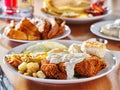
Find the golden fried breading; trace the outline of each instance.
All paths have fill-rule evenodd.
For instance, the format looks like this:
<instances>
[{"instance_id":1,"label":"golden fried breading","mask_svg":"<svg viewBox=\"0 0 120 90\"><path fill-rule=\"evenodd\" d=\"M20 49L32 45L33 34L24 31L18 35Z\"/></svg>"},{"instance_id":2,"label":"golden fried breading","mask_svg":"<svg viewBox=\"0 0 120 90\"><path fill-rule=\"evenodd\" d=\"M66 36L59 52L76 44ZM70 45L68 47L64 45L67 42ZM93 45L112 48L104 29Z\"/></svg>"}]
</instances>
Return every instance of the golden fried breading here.
<instances>
[{"instance_id":1,"label":"golden fried breading","mask_svg":"<svg viewBox=\"0 0 120 90\"><path fill-rule=\"evenodd\" d=\"M43 64L42 66L41 64L41 69L48 79L49 78L57 78L55 76L58 72L59 74L59 70L56 64Z\"/></svg>"},{"instance_id":2,"label":"golden fried breading","mask_svg":"<svg viewBox=\"0 0 120 90\"><path fill-rule=\"evenodd\" d=\"M41 33L42 39L46 40L47 38L48 40L48 33L51 27L51 26L50 22L49 22L45 20L44 23L43 27L43 31Z\"/></svg>"},{"instance_id":3,"label":"golden fried breading","mask_svg":"<svg viewBox=\"0 0 120 90\"><path fill-rule=\"evenodd\" d=\"M49 61L47 60L41 60L41 65L45 64L49 64Z\"/></svg>"},{"instance_id":4,"label":"golden fried breading","mask_svg":"<svg viewBox=\"0 0 120 90\"><path fill-rule=\"evenodd\" d=\"M39 40L40 38L40 36L34 35L26 35L28 36L27 39L28 40Z\"/></svg>"},{"instance_id":5,"label":"golden fried breading","mask_svg":"<svg viewBox=\"0 0 120 90\"><path fill-rule=\"evenodd\" d=\"M66 65L62 62L61 61L58 65L60 71L64 73L66 73L65 66Z\"/></svg>"},{"instance_id":6,"label":"golden fried breading","mask_svg":"<svg viewBox=\"0 0 120 90\"><path fill-rule=\"evenodd\" d=\"M64 20L59 18L55 18L55 20L58 24L59 26L59 30L56 36L58 36L64 33L65 31L65 25L66 21L64 21Z\"/></svg>"},{"instance_id":7,"label":"golden fried breading","mask_svg":"<svg viewBox=\"0 0 120 90\"><path fill-rule=\"evenodd\" d=\"M66 73L60 72L56 74L55 77L57 79L67 79L67 77Z\"/></svg>"},{"instance_id":8,"label":"golden fried breading","mask_svg":"<svg viewBox=\"0 0 120 90\"><path fill-rule=\"evenodd\" d=\"M59 27L59 30L57 34L55 35L58 36L62 35L65 31L65 27Z\"/></svg>"},{"instance_id":9,"label":"golden fried breading","mask_svg":"<svg viewBox=\"0 0 120 90\"><path fill-rule=\"evenodd\" d=\"M50 38L50 39L55 37L59 30L59 26L56 22L55 24L50 30L48 34L48 38Z\"/></svg>"},{"instance_id":10,"label":"golden fried breading","mask_svg":"<svg viewBox=\"0 0 120 90\"><path fill-rule=\"evenodd\" d=\"M51 24L51 28L48 34L48 38L53 38L62 34L65 32L65 23L67 23L63 20L59 18L53 18L55 19L51 19L49 20Z\"/></svg>"},{"instance_id":11,"label":"golden fried breading","mask_svg":"<svg viewBox=\"0 0 120 90\"><path fill-rule=\"evenodd\" d=\"M25 18L23 19L22 20L19 24L16 25L15 29L19 30L25 33L26 33L26 34L28 38L28 40L39 40L40 38L40 33L37 27L37 26L30 22L31 21L26 18Z\"/></svg>"},{"instance_id":12,"label":"golden fried breading","mask_svg":"<svg viewBox=\"0 0 120 90\"><path fill-rule=\"evenodd\" d=\"M16 68L22 63L22 61L18 59L12 59L14 60L7 59L7 62L11 65Z\"/></svg>"},{"instance_id":13,"label":"golden fried breading","mask_svg":"<svg viewBox=\"0 0 120 90\"><path fill-rule=\"evenodd\" d=\"M65 31L65 22L63 22L59 28L59 30L57 34L55 35L58 36L64 33Z\"/></svg>"},{"instance_id":14,"label":"golden fried breading","mask_svg":"<svg viewBox=\"0 0 120 90\"><path fill-rule=\"evenodd\" d=\"M100 58L96 56L93 56L85 59L81 62L76 64L75 67L75 72L80 75L82 76L86 76L89 77L97 74L100 70L105 68L106 67L106 63Z\"/></svg>"},{"instance_id":15,"label":"golden fried breading","mask_svg":"<svg viewBox=\"0 0 120 90\"><path fill-rule=\"evenodd\" d=\"M10 28L10 30L7 35L9 38L17 39L22 40L27 40L27 35L23 32L16 30L15 30L12 28Z\"/></svg>"},{"instance_id":16,"label":"golden fried breading","mask_svg":"<svg viewBox=\"0 0 120 90\"><path fill-rule=\"evenodd\" d=\"M37 19L32 21L28 20L30 19L24 18L20 21L20 22L16 24L11 22L12 26L12 27L10 26L7 30L6 29L7 33L6 35L11 38L13 38L19 40L40 40L40 39L44 40L53 38L62 34L65 32L65 21L59 18L49 18L42 20Z\"/></svg>"}]
</instances>

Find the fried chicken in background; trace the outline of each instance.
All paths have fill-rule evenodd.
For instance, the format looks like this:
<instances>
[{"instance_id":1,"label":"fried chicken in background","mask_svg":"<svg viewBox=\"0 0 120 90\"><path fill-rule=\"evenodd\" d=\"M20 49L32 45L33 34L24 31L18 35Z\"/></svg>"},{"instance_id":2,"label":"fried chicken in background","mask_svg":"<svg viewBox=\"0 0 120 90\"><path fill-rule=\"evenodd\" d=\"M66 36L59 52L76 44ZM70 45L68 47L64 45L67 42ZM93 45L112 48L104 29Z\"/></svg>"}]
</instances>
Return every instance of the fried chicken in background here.
<instances>
[{"instance_id":1,"label":"fried chicken in background","mask_svg":"<svg viewBox=\"0 0 120 90\"><path fill-rule=\"evenodd\" d=\"M59 63L59 65L51 63L50 64L48 60L41 60L41 70L43 71L47 78L58 79L67 79L66 70L65 72L65 67L62 67L62 62L61 64L61 68ZM62 71L63 68L64 71Z\"/></svg>"},{"instance_id":2,"label":"fried chicken in background","mask_svg":"<svg viewBox=\"0 0 120 90\"><path fill-rule=\"evenodd\" d=\"M73 44L70 46L69 46L68 50L69 52L64 52L64 50L58 49L53 49L50 51L49 52L47 58L46 56L46 60L41 62L42 63L41 65L41 69L44 73L45 71L46 76L48 76L48 78L52 78L50 77L51 75L53 79L54 78L59 79L70 79L77 75L77 76L88 77L96 75L99 71L103 69L107 66L104 60L100 57L101 55L103 56L105 55L106 47L104 44L96 41L84 41L81 45L79 44ZM55 69L51 69L53 68L53 64L55 65ZM79 50L73 53L70 53L73 52L75 50ZM86 54L86 50L90 52L88 52ZM80 50L82 52L77 52ZM56 74L55 72L54 70L56 70ZM83 46L84 48L84 49L82 48ZM100 52L98 51L101 51L101 54ZM104 53L104 54L102 53L103 51ZM57 77L55 76L58 75ZM44 65L44 69L43 67ZM46 66L46 70L45 68ZM53 74L54 72L54 76ZM99 52L99 55L98 53ZM61 75L62 74L64 75Z\"/></svg>"},{"instance_id":3,"label":"fried chicken in background","mask_svg":"<svg viewBox=\"0 0 120 90\"><path fill-rule=\"evenodd\" d=\"M48 19L51 24L51 28L49 32L48 33L48 38L50 38L50 39L54 37L58 36L64 33L65 31L65 24L66 22L64 20L56 18L52 19L54 18L50 18Z\"/></svg>"},{"instance_id":4,"label":"fried chicken in background","mask_svg":"<svg viewBox=\"0 0 120 90\"><path fill-rule=\"evenodd\" d=\"M42 39L46 40L49 39L48 36L48 34L50 30L51 26L50 22L49 22L45 20L42 22L44 22L42 27L43 29L42 31L42 28L40 32L41 32Z\"/></svg>"},{"instance_id":5,"label":"fried chicken in background","mask_svg":"<svg viewBox=\"0 0 120 90\"><path fill-rule=\"evenodd\" d=\"M19 40L44 40L51 39L60 35L64 33L65 31L65 26L66 22L63 20L59 18L54 18L40 19L36 19L30 20L26 18L23 18L23 19L12 27L10 27L10 25L6 27L4 31L7 37L8 36L10 38L16 39Z\"/></svg>"}]
</instances>

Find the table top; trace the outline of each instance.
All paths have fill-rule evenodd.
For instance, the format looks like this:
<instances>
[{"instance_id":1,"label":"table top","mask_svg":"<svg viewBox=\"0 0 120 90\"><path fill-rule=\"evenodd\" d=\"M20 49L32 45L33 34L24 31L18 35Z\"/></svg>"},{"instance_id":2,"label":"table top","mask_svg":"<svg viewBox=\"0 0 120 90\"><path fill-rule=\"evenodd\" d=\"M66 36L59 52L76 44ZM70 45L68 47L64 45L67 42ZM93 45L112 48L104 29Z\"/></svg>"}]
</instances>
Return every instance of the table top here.
<instances>
[{"instance_id":1,"label":"table top","mask_svg":"<svg viewBox=\"0 0 120 90\"><path fill-rule=\"evenodd\" d=\"M118 41L108 40L107 48L111 50L117 58L118 61L117 66L112 72L105 76L98 79L87 82L74 84L70 84L62 85L63 84L58 85L56 84L40 83L29 80L27 80L23 78L12 73L11 71L7 70L2 61L2 59L7 52L16 46L23 44L24 43L19 43L7 40L8 39L2 38L0 40L0 50L2 51L0 55L0 64L2 67L2 68L12 84L14 86L15 90L48 90L49 87L49 90L62 90L60 89L67 90L120 90L120 42ZM66 40L76 40L83 41L92 38L99 38L99 37L95 35L90 32L90 25L98 21L96 21L92 22L83 24L67 24L71 29L71 34L67 37L63 39ZM111 20L114 20L120 17L120 13L119 15L118 10L119 12L118 8L115 8L115 4L112 9L113 9L113 11L111 15L99 21ZM38 3L37 0L36 0L35 5L38 5L35 8L35 14L38 14L39 10L38 9L39 5L41 5L41 0ZM3 26L7 24L4 20L0 20L0 26ZM111 2L114 4L118 1L116 0L115 2Z\"/></svg>"}]
</instances>

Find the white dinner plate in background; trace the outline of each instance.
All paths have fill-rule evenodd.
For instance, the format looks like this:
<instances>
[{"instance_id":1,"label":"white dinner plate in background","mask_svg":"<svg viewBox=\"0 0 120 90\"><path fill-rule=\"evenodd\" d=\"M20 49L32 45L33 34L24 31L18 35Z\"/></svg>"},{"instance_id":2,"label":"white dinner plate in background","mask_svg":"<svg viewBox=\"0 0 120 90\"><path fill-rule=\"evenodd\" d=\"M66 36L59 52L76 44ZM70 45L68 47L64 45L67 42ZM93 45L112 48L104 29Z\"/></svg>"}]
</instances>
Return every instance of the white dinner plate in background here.
<instances>
[{"instance_id":1,"label":"white dinner plate in background","mask_svg":"<svg viewBox=\"0 0 120 90\"><path fill-rule=\"evenodd\" d=\"M110 20L112 21L103 21L92 24L90 28L91 32L96 35L104 38L116 41L120 41L120 38L110 36L104 35L104 34L100 32L102 26L107 25L105 24L110 24L114 23L114 20Z\"/></svg>"},{"instance_id":2,"label":"white dinner plate in background","mask_svg":"<svg viewBox=\"0 0 120 90\"><path fill-rule=\"evenodd\" d=\"M112 11L113 10L108 9L108 12L106 14L98 16L96 16L88 18L71 18L59 17L62 19L66 20L67 23L76 24L82 23L80 24L85 23L87 23L97 20L104 18L110 15ZM42 10L41 12L48 17L58 17L60 16L56 16L43 12Z\"/></svg>"},{"instance_id":3,"label":"white dinner plate in background","mask_svg":"<svg viewBox=\"0 0 120 90\"><path fill-rule=\"evenodd\" d=\"M20 42L24 43L29 42L38 41L42 41L40 40L20 40L14 39L7 37L7 36L4 32L4 27L0 30L1 38L5 38L11 41ZM65 25L65 32L61 35L58 36L51 39L47 39L50 40L56 40L64 38L68 36L69 34L70 36L71 30L69 27L70 26ZM44 40L43 39L43 41L44 41Z\"/></svg>"}]
</instances>

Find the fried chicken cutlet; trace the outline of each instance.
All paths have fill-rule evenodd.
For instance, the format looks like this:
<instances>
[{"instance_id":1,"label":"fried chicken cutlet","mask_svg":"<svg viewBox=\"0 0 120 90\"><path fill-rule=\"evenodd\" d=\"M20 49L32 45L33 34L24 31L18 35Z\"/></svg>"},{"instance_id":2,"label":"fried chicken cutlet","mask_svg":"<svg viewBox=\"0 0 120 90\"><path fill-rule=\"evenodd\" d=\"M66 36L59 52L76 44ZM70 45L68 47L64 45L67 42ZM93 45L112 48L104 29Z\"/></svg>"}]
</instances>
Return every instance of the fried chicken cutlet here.
<instances>
[{"instance_id":1,"label":"fried chicken cutlet","mask_svg":"<svg viewBox=\"0 0 120 90\"><path fill-rule=\"evenodd\" d=\"M51 28L49 32L48 33L48 38L50 39L54 37L58 36L64 33L65 31L65 24L66 22L64 20L56 18L55 19L51 18L48 19L48 20L51 24Z\"/></svg>"},{"instance_id":2,"label":"fried chicken cutlet","mask_svg":"<svg viewBox=\"0 0 120 90\"><path fill-rule=\"evenodd\" d=\"M85 59L81 62L76 64L74 68L75 72L75 75L80 76L88 77L96 75L98 72L106 67L106 63L100 58L96 56L92 56L90 57ZM62 79L67 79L66 68L64 62L58 63L60 64L56 64L50 63L48 65L48 61L46 65L45 62L41 67L41 69L45 74L47 77L47 78Z\"/></svg>"},{"instance_id":3,"label":"fried chicken cutlet","mask_svg":"<svg viewBox=\"0 0 120 90\"><path fill-rule=\"evenodd\" d=\"M100 58L96 56L93 56L85 59L81 62L76 64L75 67L75 73L76 73L82 76L87 76L88 77L96 75L98 72L106 67L106 63Z\"/></svg>"},{"instance_id":4,"label":"fried chicken cutlet","mask_svg":"<svg viewBox=\"0 0 120 90\"><path fill-rule=\"evenodd\" d=\"M64 71L62 71L62 65L63 65L61 62L61 68L59 63L58 65L56 64L50 63L49 61L45 60L41 60L41 70L43 71L47 78L58 79L66 79L67 77L66 72ZM63 67L63 70L66 70L64 68L66 67Z\"/></svg>"},{"instance_id":5,"label":"fried chicken cutlet","mask_svg":"<svg viewBox=\"0 0 120 90\"><path fill-rule=\"evenodd\" d=\"M46 76L47 78L58 79L66 79L67 77L66 73L60 71L60 70L57 64L49 63L50 64L45 64L41 65L41 69Z\"/></svg>"},{"instance_id":6,"label":"fried chicken cutlet","mask_svg":"<svg viewBox=\"0 0 120 90\"><path fill-rule=\"evenodd\" d=\"M15 28L17 30L19 30L23 32L27 35L27 39L30 40L40 40L40 34L41 34L38 29L36 25L35 25L31 22L29 22L31 21L26 18L23 18L20 23L17 24Z\"/></svg>"}]
</instances>

